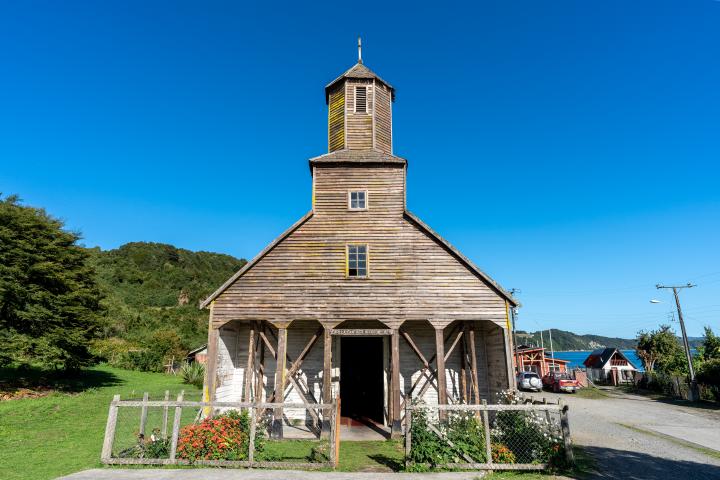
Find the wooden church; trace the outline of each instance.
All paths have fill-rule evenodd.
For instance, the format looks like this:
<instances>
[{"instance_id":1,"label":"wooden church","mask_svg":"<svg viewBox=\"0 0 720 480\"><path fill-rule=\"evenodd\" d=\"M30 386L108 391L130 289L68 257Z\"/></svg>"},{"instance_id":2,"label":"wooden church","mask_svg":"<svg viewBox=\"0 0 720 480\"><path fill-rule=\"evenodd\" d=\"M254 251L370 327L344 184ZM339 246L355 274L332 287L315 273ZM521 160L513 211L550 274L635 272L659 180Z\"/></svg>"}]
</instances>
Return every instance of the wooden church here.
<instances>
[{"instance_id":1,"label":"wooden church","mask_svg":"<svg viewBox=\"0 0 720 480\"><path fill-rule=\"evenodd\" d=\"M342 416L372 421L397 437L402 431L405 401L420 399L429 404L495 402L495 393L514 386L508 311L517 304L513 297L440 236L407 209L406 200L407 160L392 154L392 108L396 89L363 64L360 49L358 62L324 88L328 112L328 153L309 160L312 188L312 209L200 304L210 310L205 395L210 401L257 401L312 404L329 403L340 394ZM278 409L274 414L273 433L281 437L284 426L304 422L327 428L318 414L306 409Z\"/></svg>"}]
</instances>

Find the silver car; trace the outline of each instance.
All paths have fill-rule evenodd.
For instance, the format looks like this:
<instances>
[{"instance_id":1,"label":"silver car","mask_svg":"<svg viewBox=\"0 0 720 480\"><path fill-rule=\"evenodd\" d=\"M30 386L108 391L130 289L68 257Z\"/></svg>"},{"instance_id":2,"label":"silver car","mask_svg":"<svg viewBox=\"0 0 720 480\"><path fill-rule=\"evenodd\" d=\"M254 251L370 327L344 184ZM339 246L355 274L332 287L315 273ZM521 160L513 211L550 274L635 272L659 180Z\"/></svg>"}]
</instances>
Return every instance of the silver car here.
<instances>
[{"instance_id":1,"label":"silver car","mask_svg":"<svg viewBox=\"0 0 720 480\"><path fill-rule=\"evenodd\" d=\"M531 372L520 372L517 377L517 388L523 390L538 391L542 391L542 383L541 379L537 373Z\"/></svg>"}]
</instances>

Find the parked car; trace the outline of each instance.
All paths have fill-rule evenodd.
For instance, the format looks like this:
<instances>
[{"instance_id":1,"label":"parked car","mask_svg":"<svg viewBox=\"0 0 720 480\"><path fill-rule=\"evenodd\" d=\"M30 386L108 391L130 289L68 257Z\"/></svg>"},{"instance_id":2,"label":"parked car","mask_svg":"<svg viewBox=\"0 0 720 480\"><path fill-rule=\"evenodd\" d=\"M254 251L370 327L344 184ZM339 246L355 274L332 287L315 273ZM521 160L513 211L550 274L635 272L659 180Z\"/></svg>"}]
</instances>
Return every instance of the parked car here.
<instances>
[{"instance_id":1,"label":"parked car","mask_svg":"<svg viewBox=\"0 0 720 480\"><path fill-rule=\"evenodd\" d=\"M517 384L518 388L522 390L539 391L542 389L542 382L540 377L537 373L533 372L520 372L517 377Z\"/></svg>"},{"instance_id":2,"label":"parked car","mask_svg":"<svg viewBox=\"0 0 720 480\"><path fill-rule=\"evenodd\" d=\"M561 392L574 393L581 388L580 383L567 373L563 372L550 372L543 377L542 380L543 387L548 388L557 393Z\"/></svg>"}]
</instances>

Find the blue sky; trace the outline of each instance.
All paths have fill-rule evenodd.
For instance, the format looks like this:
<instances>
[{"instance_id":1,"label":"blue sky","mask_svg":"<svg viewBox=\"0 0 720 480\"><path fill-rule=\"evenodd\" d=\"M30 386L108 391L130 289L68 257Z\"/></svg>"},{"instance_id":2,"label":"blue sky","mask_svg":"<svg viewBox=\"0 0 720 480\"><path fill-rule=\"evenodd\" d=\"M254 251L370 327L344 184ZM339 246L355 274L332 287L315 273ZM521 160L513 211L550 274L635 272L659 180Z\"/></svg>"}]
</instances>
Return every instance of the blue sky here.
<instances>
[{"instance_id":1,"label":"blue sky","mask_svg":"<svg viewBox=\"0 0 720 480\"><path fill-rule=\"evenodd\" d=\"M310 179L306 159L326 151L326 108L322 87L356 61L356 36L363 35L365 63L397 88L394 116L394 152L409 159L408 200L411 209L507 288L520 288L519 329L553 328L626 337L667 320L672 296L655 290L656 282L695 282L699 286L681 294L690 335L699 335L706 323L720 330L720 135L720 2L711 0L673 1L499 1L494 2L370 4L304 2L258 5L235 2L4 2L0 8L0 192L19 194L27 204L43 207L83 234L85 244L110 249L130 241L153 241L250 258L310 208Z\"/></svg>"}]
</instances>

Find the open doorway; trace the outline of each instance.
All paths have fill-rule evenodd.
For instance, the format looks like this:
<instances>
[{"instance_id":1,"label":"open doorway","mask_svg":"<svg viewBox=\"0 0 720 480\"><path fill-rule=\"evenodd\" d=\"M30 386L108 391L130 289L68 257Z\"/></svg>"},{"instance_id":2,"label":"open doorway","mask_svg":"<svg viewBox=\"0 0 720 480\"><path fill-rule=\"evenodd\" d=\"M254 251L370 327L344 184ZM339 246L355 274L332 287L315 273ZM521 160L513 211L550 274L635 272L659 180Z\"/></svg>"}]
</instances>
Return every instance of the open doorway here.
<instances>
[{"instance_id":1,"label":"open doorway","mask_svg":"<svg viewBox=\"0 0 720 480\"><path fill-rule=\"evenodd\" d=\"M341 337L340 393L341 397L341 416L361 420L371 420L380 424L383 423L384 380L383 369L383 342L381 337Z\"/></svg>"}]
</instances>

